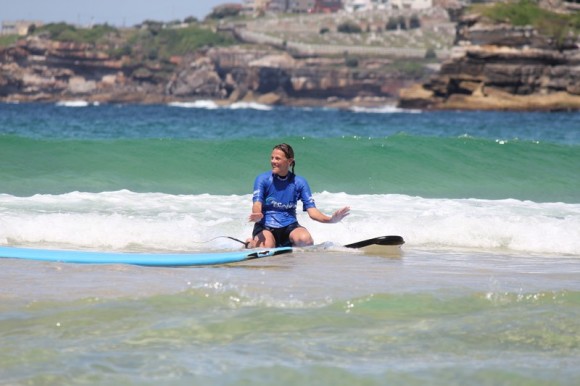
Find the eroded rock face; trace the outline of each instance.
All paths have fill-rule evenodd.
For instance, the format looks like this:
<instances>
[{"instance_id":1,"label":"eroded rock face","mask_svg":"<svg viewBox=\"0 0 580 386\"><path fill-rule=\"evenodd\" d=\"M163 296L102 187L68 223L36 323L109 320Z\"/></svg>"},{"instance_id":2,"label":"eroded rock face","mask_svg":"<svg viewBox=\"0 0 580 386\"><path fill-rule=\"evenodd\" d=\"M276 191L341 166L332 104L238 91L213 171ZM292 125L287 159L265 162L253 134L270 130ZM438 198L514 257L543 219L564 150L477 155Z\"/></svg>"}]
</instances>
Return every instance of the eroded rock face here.
<instances>
[{"instance_id":1,"label":"eroded rock face","mask_svg":"<svg viewBox=\"0 0 580 386\"><path fill-rule=\"evenodd\" d=\"M207 57L193 59L193 60L180 68L177 69L172 79L170 80L165 89L166 94L178 97L201 96L215 98L223 98L226 94L224 87L224 83L217 72L214 63Z\"/></svg>"},{"instance_id":2,"label":"eroded rock face","mask_svg":"<svg viewBox=\"0 0 580 386\"><path fill-rule=\"evenodd\" d=\"M19 42L16 46L0 50L0 98L7 100L33 101L56 100L77 97L99 100L115 99L115 95L125 95L140 92L159 93L162 89L151 80L157 69L149 69L132 64L130 58L114 59L100 47L86 44L57 42L38 38L30 38Z\"/></svg>"},{"instance_id":3,"label":"eroded rock face","mask_svg":"<svg viewBox=\"0 0 580 386\"><path fill-rule=\"evenodd\" d=\"M376 65L376 61L363 62L355 69L350 69L344 66L344 59L330 60L296 59L284 52L274 52L270 50L263 50L231 48L210 49L206 54L213 64L213 70L223 82L221 95L225 95L229 98L237 95L243 98L249 91L255 95L278 94L277 101L283 102L285 98L316 98L323 99L335 97L352 98L369 96L394 98L402 83L410 84L412 80L398 74L386 72ZM197 66L189 65L180 73L182 77L193 76L201 71Z\"/></svg>"},{"instance_id":4,"label":"eroded rock face","mask_svg":"<svg viewBox=\"0 0 580 386\"><path fill-rule=\"evenodd\" d=\"M427 82L401 91L399 105L405 108L521 110L580 110L580 51L575 40L568 39L562 42L555 42L529 27L522 28L505 26L485 26L477 23L473 16L459 23L457 45L451 59L442 64L440 71Z\"/></svg>"},{"instance_id":5,"label":"eroded rock face","mask_svg":"<svg viewBox=\"0 0 580 386\"><path fill-rule=\"evenodd\" d=\"M139 61L130 57L114 58L107 54L106 47L99 47L83 44L54 42L45 39L31 38L12 47L0 51L0 100L48 101L72 98L80 98L102 102L133 102L154 103L175 100L208 98L232 102L238 100L252 98L270 103L287 103L289 99L324 100L342 98L358 101L371 98L396 98L399 89L418 79L384 70L389 61L385 59L363 60L354 68L346 67L344 58L332 59L296 59L287 53L266 48L262 49L232 47L203 50L164 62Z\"/></svg>"}]
</instances>

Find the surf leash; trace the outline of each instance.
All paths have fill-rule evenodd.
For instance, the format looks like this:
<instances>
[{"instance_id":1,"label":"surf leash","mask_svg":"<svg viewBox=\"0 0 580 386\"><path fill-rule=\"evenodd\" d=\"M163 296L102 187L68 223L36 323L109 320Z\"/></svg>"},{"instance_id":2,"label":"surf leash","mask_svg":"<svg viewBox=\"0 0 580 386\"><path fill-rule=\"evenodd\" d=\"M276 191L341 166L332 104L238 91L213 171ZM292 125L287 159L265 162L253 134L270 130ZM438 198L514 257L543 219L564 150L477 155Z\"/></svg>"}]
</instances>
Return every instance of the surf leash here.
<instances>
[{"instance_id":1,"label":"surf leash","mask_svg":"<svg viewBox=\"0 0 580 386\"><path fill-rule=\"evenodd\" d=\"M221 238L225 238L241 243L245 248L249 248L248 247L249 242L245 242L239 239L229 236L217 236L213 238L206 241L195 241L193 242L201 244L206 243L208 243L214 240Z\"/></svg>"}]
</instances>

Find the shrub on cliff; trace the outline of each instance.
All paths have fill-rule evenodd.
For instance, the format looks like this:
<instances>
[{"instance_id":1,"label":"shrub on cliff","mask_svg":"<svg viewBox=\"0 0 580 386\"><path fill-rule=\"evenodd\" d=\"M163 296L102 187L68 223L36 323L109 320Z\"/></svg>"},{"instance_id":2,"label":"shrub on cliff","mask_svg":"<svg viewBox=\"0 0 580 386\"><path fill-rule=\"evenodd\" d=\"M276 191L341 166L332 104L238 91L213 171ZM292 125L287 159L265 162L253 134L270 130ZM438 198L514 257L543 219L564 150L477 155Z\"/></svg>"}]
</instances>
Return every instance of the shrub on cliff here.
<instances>
[{"instance_id":1,"label":"shrub on cliff","mask_svg":"<svg viewBox=\"0 0 580 386\"><path fill-rule=\"evenodd\" d=\"M119 34L117 29L106 24L96 25L91 28L78 28L69 24L60 22L62 23L52 23L39 27L35 28L34 34L44 36L52 40L82 43L90 43L94 44L102 42L112 35L116 36Z\"/></svg>"},{"instance_id":2,"label":"shrub on cliff","mask_svg":"<svg viewBox=\"0 0 580 386\"><path fill-rule=\"evenodd\" d=\"M362 31L361 27L356 23L352 21L347 21L338 25L337 30L338 32L347 33L361 33Z\"/></svg>"},{"instance_id":3,"label":"shrub on cliff","mask_svg":"<svg viewBox=\"0 0 580 386\"><path fill-rule=\"evenodd\" d=\"M417 29L421 27L421 21L418 15L414 14L410 17L409 24L409 28L412 29Z\"/></svg>"},{"instance_id":4,"label":"shrub on cliff","mask_svg":"<svg viewBox=\"0 0 580 386\"><path fill-rule=\"evenodd\" d=\"M437 59L437 54L435 50L431 47L427 49L425 55L425 59L430 60Z\"/></svg>"},{"instance_id":5,"label":"shrub on cliff","mask_svg":"<svg viewBox=\"0 0 580 386\"><path fill-rule=\"evenodd\" d=\"M359 61L356 57L348 56L348 54L345 58L345 64L347 67L354 68L358 67L359 63Z\"/></svg>"},{"instance_id":6,"label":"shrub on cliff","mask_svg":"<svg viewBox=\"0 0 580 386\"><path fill-rule=\"evenodd\" d=\"M207 19L221 19L238 16L241 11L241 7L237 4L226 4L221 6L215 7L211 13L207 17Z\"/></svg>"},{"instance_id":7,"label":"shrub on cliff","mask_svg":"<svg viewBox=\"0 0 580 386\"><path fill-rule=\"evenodd\" d=\"M205 46L226 46L234 43L233 39L221 34L215 33L211 30L190 25L186 28L167 29L167 28L155 31L143 30L133 32L123 47L116 51L117 55L126 55L146 57L150 59L167 59L174 55L183 55L194 51Z\"/></svg>"},{"instance_id":8,"label":"shrub on cliff","mask_svg":"<svg viewBox=\"0 0 580 386\"><path fill-rule=\"evenodd\" d=\"M388 32L389 31L397 30L399 26L398 18L391 16L386 24L385 28Z\"/></svg>"},{"instance_id":9,"label":"shrub on cliff","mask_svg":"<svg viewBox=\"0 0 580 386\"><path fill-rule=\"evenodd\" d=\"M189 24L194 24L199 22L199 20L194 16L187 16L183 21L184 23Z\"/></svg>"},{"instance_id":10,"label":"shrub on cliff","mask_svg":"<svg viewBox=\"0 0 580 386\"><path fill-rule=\"evenodd\" d=\"M187 28L164 30L160 35L166 51L169 55L180 55L197 50L198 49L205 46L226 46L234 43L234 39L207 29L191 26Z\"/></svg>"},{"instance_id":11,"label":"shrub on cliff","mask_svg":"<svg viewBox=\"0 0 580 386\"><path fill-rule=\"evenodd\" d=\"M396 16L391 16L386 24L385 29L389 31L398 30L398 29L402 30L406 30L407 28L407 22L404 16L400 15L402 16L394 17ZM416 15L415 14L416 20L412 18L414 24L412 28L419 28L420 26L420 21Z\"/></svg>"}]
</instances>

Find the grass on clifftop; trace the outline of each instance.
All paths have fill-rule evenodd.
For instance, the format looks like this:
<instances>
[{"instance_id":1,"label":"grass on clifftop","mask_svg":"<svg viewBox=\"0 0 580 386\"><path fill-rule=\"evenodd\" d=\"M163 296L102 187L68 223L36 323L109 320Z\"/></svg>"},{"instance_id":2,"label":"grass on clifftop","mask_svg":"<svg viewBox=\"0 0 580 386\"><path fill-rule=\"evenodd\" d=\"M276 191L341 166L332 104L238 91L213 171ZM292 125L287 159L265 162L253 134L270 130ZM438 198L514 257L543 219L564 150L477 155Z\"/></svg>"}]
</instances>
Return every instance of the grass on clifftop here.
<instances>
[{"instance_id":1,"label":"grass on clifftop","mask_svg":"<svg viewBox=\"0 0 580 386\"><path fill-rule=\"evenodd\" d=\"M575 12L567 14L556 13L540 7L536 0L519 0L506 3L498 3L491 5L476 5L472 7L472 10L481 14L496 23L508 23L517 26L531 26L535 28L540 32L555 39L558 43L562 43L563 39L571 35L577 36L580 31L580 12Z\"/></svg>"},{"instance_id":2,"label":"grass on clifftop","mask_svg":"<svg viewBox=\"0 0 580 386\"><path fill-rule=\"evenodd\" d=\"M119 33L117 29L106 24L102 25L96 25L91 28L78 28L69 24L60 22L62 23L51 23L34 29L30 32L36 35L45 36L52 40L80 43L98 44L104 42L112 35L118 35Z\"/></svg>"},{"instance_id":3,"label":"grass on clifftop","mask_svg":"<svg viewBox=\"0 0 580 386\"><path fill-rule=\"evenodd\" d=\"M11 45L15 43L19 38L19 36L17 35L2 35L4 36L0 36L0 47L6 47Z\"/></svg>"},{"instance_id":4,"label":"grass on clifftop","mask_svg":"<svg viewBox=\"0 0 580 386\"><path fill-rule=\"evenodd\" d=\"M167 58L173 55L183 55L194 51L205 46L227 46L235 43L234 39L224 35L216 33L208 29L195 26L190 26L185 28L163 29L157 31L143 30L133 31L128 38L124 48L132 51L139 50L151 59L156 59Z\"/></svg>"},{"instance_id":5,"label":"grass on clifftop","mask_svg":"<svg viewBox=\"0 0 580 386\"><path fill-rule=\"evenodd\" d=\"M182 28L173 28L164 27L162 23L154 22L144 22L141 28L125 29L117 29L106 24L102 25L96 25L90 28L80 28L64 23L52 23L33 29L32 34L43 36L56 41L82 43L109 46L110 53L116 57L123 55L136 55L141 54L150 59L166 59L173 55L182 55L205 46L223 46L233 44L233 39L224 35L216 33L209 29L192 24Z\"/></svg>"}]
</instances>

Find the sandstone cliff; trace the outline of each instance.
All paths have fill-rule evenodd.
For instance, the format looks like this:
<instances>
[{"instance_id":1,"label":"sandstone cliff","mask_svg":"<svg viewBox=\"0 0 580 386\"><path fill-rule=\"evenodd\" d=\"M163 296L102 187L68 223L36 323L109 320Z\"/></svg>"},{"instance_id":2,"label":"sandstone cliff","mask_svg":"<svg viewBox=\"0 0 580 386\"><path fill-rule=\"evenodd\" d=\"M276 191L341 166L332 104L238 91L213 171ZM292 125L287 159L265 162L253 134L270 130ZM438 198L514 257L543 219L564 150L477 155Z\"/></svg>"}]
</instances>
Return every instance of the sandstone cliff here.
<instances>
[{"instance_id":1,"label":"sandstone cliff","mask_svg":"<svg viewBox=\"0 0 580 386\"><path fill-rule=\"evenodd\" d=\"M458 25L456 46L452 57L442 65L440 71L427 82L401 90L399 106L406 108L480 110L580 110L580 51L575 37L570 37L563 41L557 42L541 34L531 27L515 27L507 25L485 25L477 14L463 18Z\"/></svg>"},{"instance_id":2,"label":"sandstone cliff","mask_svg":"<svg viewBox=\"0 0 580 386\"><path fill-rule=\"evenodd\" d=\"M7 101L51 101L84 98L95 101L108 100L115 102L143 100L147 101L151 94L158 95L162 89L158 83L164 79L158 75L160 69L152 63L138 64L132 62L130 58L113 59L99 47L85 44L57 42L38 38L21 39L16 46L0 50L0 99Z\"/></svg>"},{"instance_id":3,"label":"sandstone cliff","mask_svg":"<svg viewBox=\"0 0 580 386\"><path fill-rule=\"evenodd\" d=\"M116 58L109 55L107 48L75 43L63 43L35 37L20 41L16 46L0 50L0 101L51 101L79 99L98 102L159 103L200 99L211 99L227 103L244 100L273 104L382 104L396 99L400 88L414 83L419 79L389 68L389 59L357 59L354 65L345 65L347 58L325 59L295 59L286 52L267 48L245 48L237 47L204 49L188 55L164 61L135 60L127 56Z\"/></svg>"}]
</instances>

